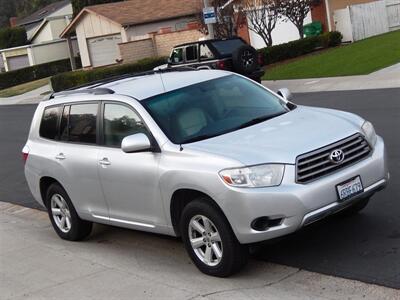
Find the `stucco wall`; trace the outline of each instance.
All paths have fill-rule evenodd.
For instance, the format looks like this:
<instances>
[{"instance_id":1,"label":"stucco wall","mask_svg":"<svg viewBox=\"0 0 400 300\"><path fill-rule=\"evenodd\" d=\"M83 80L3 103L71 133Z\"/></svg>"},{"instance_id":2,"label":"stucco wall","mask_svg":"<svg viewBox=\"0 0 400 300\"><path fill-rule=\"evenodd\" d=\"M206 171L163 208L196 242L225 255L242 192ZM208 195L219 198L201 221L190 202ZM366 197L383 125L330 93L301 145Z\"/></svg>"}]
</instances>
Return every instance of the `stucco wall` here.
<instances>
[{"instance_id":1,"label":"stucco wall","mask_svg":"<svg viewBox=\"0 0 400 300\"><path fill-rule=\"evenodd\" d=\"M33 38L32 43L33 44L41 43L47 41L55 40L59 39L59 36L68 24L70 22L65 18L58 18L60 19L56 19L48 20L48 21L36 36Z\"/></svg>"},{"instance_id":2,"label":"stucco wall","mask_svg":"<svg viewBox=\"0 0 400 300\"><path fill-rule=\"evenodd\" d=\"M68 47L66 40L62 40L56 43L36 45L32 47L32 52L33 60L34 64L39 64L59 60L69 58ZM72 40L72 44L77 44L76 40ZM77 47L75 45L75 54L76 56L76 51Z\"/></svg>"},{"instance_id":3,"label":"stucco wall","mask_svg":"<svg viewBox=\"0 0 400 300\"><path fill-rule=\"evenodd\" d=\"M148 34L149 33L153 32L157 32L162 28L171 28L171 31L175 31L184 29L187 27L187 23L194 21L193 18L179 18L175 19L159 22L129 27L126 30L127 37L128 41L130 41L134 40L136 36L143 36Z\"/></svg>"}]
</instances>

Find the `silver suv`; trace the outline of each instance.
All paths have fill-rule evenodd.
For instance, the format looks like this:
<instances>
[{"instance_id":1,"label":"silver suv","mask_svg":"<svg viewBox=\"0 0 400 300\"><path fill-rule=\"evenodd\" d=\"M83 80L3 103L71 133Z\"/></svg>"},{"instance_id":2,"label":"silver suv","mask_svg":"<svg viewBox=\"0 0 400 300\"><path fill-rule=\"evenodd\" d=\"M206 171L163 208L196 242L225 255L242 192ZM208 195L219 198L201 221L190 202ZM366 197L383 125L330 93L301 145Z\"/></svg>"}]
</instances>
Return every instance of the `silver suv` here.
<instances>
[{"instance_id":1,"label":"silver suv","mask_svg":"<svg viewBox=\"0 0 400 300\"><path fill-rule=\"evenodd\" d=\"M385 186L389 178L383 139L376 135L372 124L353 114L334 110L296 105L288 100L289 94L286 89L276 93L240 75L218 70L200 70L196 71L159 71L97 83L87 87L52 95L49 100L40 103L34 116L28 140L23 150L26 178L33 196L47 208L54 229L61 238L69 240L82 240L90 234L93 222L181 237L194 264L204 273L216 276L228 276L238 270L245 264L248 252L246 245L289 234L309 224L334 213L354 213L364 208L373 194Z\"/></svg>"}]
</instances>

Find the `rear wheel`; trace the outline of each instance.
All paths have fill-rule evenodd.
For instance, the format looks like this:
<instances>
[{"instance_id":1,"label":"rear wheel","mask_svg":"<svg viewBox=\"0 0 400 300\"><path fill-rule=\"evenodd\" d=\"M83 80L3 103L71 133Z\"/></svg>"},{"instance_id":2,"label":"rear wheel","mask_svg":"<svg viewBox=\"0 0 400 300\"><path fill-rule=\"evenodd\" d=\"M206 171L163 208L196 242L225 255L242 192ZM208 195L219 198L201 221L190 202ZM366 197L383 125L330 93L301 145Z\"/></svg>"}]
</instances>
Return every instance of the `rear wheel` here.
<instances>
[{"instance_id":1,"label":"rear wheel","mask_svg":"<svg viewBox=\"0 0 400 300\"><path fill-rule=\"evenodd\" d=\"M63 239L74 241L81 240L88 236L92 229L92 223L79 218L73 205L68 195L62 187L59 184L55 183L48 188L47 193L46 201L49 217L56 233Z\"/></svg>"},{"instance_id":2,"label":"rear wheel","mask_svg":"<svg viewBox=\"0 0 400 300\"><path fill-rule=\"evenodd\" d=\"M369 198L364 198L360 200L356 203L343 210L338 213L338 215L346 217L347 216L351 216L356 214L362 210L368 205L370 198L368 197Z\"/></svg>"},{"instance_id":3,"label":"rear wheel","mask_svg":"<svg viewBox=\"0 0 400 300\"><path fill-rule=\"evenodd\" d=\"M192 260L199 270L206 274L221 277L226 277L240 270L246 264L248 256L248 250L246 246L240 244L237 240L228 222L223 214L211 204L207 203L208 199L204 198L199 198L188 204L183 210L180 224L180 228L184 244L187 251Z\"/></svg>"}]
</instances>

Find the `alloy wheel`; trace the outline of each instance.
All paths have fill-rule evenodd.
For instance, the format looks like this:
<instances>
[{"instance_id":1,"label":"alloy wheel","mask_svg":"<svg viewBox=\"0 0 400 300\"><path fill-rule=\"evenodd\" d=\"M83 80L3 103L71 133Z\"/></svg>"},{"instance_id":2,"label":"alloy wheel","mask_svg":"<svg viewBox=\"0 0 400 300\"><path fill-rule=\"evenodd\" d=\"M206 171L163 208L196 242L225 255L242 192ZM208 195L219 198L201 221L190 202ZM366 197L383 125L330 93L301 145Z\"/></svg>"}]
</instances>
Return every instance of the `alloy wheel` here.
<instances>
[{"instance_id":1,"label":"alloy wheel","mask_svg":"<svg viewBox=\"0 0 400 300\"><path fill-rule=\"evenodd\" d=\"M199 259L208 266L215 266L219 264L223 256L223 250L221 238L219 233L216 227L211 220L204 216L200 215L195 215L197 216L192 217L189 223L188 230L190 243L194 252Z\"/></svg>"},{"instance_id":2,"label":"alloy wheel","mask_svg":"<svg viewBox=\"0 0 400 300\"><path fill-rule=\"evenodd\" d=\"M51 199L51 210L54 221L57 226L62 232L67 233L70 231L71 227L71 214L68 206L64 198L59 194L54 194Z\"/></svg>"}]
</instances>

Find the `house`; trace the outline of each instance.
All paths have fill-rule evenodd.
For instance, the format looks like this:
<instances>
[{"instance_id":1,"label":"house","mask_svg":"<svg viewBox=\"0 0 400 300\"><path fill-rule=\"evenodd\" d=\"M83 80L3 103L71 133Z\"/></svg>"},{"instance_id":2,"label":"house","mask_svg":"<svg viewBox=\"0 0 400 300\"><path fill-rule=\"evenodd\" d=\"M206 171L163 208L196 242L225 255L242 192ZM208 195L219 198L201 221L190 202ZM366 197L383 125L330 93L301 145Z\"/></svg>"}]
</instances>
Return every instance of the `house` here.
<instances>
[{"instance_id":1,"label":"house","mask_svg":"<svg viewBox=\"0 0 400 300\"><path fill-rule=\"evenodd\" d=\"M63 39L76 33L82 65L85 68L116 64L120 62L133 62L145 57L168 55L174 45L185 42L196 41L204 35L198 30L197 17L201 10L201 2L196 0L157 0L132 0L85 7L61 34Z\"/></svg>"},{"instance_id":2,"label":"house","mask_svg":"<svg viewBox=\"0 0 400 300\"><path fill-rule=\"evenodd\" d=\"M35 65L69 58L69 48L66 40L59 37L60 34L70 22L72 18L72 6L69 0L63 0L49 5L37 11L25 18L18 20L14 18L10 21L12 26L20 26L25 28L27 32L27 37L30 43L29 45L4 49L0 49L0 70L9 71L23 68ZM78 52L77 43L75 39L71 44L75 57Z\"/></svg>"}]
</instances>

